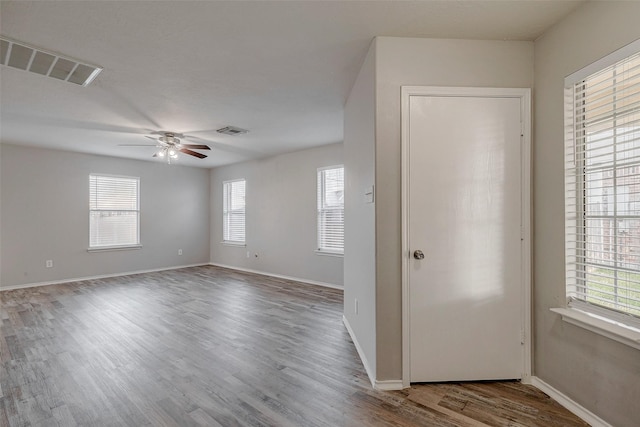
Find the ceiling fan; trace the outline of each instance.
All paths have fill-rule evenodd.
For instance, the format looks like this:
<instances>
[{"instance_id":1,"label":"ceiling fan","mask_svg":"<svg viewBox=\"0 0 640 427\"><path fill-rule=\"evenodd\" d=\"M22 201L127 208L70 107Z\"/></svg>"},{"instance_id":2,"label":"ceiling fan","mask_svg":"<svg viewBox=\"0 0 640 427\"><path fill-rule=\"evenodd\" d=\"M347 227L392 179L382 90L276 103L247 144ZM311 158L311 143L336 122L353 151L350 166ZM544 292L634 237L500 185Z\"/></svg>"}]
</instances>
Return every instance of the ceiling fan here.
<instances>
[{"instance_id":1,"label":"ceiling fan","mask_svg":"<svg viewBox=\"0 0 640 427\"><path fill-rule=\"evenodd\" d=\"M152 133L160 136L146 136L147 138L152 139L155 143L154 145L148 144L120 144L120 146L152 146L158 149L152 156L155 157L166 158L168 164L171 164L171 159L177 159L179 152L202 159L208 156L192 150L210 150L209 145L199 144L189 144L181 143L180 138L185 138L184 134L166 131L159 131Z\"/></svg>"}]
</instances>

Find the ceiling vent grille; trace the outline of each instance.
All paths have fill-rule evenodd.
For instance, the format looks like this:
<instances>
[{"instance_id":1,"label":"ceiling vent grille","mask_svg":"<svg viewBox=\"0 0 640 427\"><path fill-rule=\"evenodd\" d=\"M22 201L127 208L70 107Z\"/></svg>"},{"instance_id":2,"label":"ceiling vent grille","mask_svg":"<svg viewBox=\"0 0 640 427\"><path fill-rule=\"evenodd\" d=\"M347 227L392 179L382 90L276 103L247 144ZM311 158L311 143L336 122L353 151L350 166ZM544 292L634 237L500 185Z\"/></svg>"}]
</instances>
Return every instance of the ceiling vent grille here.
<instances>
[{"instance_id":1,"label":"ceiling vent grille","mask_svg":"<svg viewBox=\"0 0 640 427\"><path fill-rule=\"evenodd\" d=\"M102 71L101 67L95 66L50 52L19 42L0 36L0 64L61 80L83 86L88 86L97 76Z\"/></svg>"},{"instance_id":2,"label":"ceiling vent grille","mask_svg":"<svg viewBox=\"0 0 640 427\"><path fill-rule=\"evenodd\" d=\"M219 133L229 135L237 135L244 134L248 133L248 130L247 130L232 126L227 126L216 130Z\"/></svg>"}]
</instances>

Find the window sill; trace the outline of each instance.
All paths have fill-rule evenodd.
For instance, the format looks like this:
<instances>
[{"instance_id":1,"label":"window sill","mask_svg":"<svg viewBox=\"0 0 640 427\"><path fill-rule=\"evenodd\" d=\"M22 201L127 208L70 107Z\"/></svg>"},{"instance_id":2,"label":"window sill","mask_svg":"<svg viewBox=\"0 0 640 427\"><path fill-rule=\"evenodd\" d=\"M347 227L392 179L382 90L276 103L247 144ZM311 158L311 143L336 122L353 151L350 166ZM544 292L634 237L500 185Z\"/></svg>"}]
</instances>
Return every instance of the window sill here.
<instances>
[{"instance_id":1,"label":"window sill","mask_svg":"<svg viewBox=\"0 0 640 427\"><path fill-rule=\"evenodd\" d=\"M583 328L629 346L640 350L640 330L610 319L573 308L550 308L551 311L560 315L563 321Z\"/></svg>"},{"instance_id":2,"label":"window sill","mask_svg":"<svg viewBox=\"0 0 640 427\"><path fill-rule=\"evenodd\" d=\"M245 247L246 247L246 243L242 242L224 241L222 241L221 244L226 246Z\"/></svg>"},{"instance_id":3,"label":"window sill","mask_svg":"<svg viewBox=\"0 0 640 427\"><path fill-rule=\"evenodd\" d=\"M342 253L325 251L321 250L315 250L315 253L318 255L327 256L344 258L344 254Z\"/></svg>"},{"instance_id":4,"label":"window sill","mask_svg":"<svg viewBox=\"0 0 640 427\"><path fill-rule=\"evenodd\" d=\"M126 246L113 246L97 247L89 248L88 247L87 252L98 252L115 251L130 250L134 250L141 249L143 245L128 245Z\"/></svg>"}]
</instances>

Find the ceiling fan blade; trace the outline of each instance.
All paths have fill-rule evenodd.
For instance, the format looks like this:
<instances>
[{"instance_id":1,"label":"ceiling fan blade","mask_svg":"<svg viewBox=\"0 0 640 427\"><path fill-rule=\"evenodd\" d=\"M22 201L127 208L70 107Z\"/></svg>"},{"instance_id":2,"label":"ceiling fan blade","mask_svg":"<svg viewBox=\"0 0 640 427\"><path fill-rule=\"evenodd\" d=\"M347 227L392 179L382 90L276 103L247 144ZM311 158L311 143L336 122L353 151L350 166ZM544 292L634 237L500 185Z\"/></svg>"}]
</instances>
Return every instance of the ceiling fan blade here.
<instances>
[{"instance_id":1,"label":"ceiling fan blade","mask_svg":"<svg viewBox=\"0 0 640 427\"><path fill-rule=\"evenodd\" d=\"M206 145L200 144L180 144L181 147L191 149L206 150L210 150L210 147Z\"/></svg>"},{"instance_id":2,"label":"ceiling fan blade","mask_svg":"<svg viewBox=\"0 0 640 427\"><path fill-rule=\"evenodd\" d=\"M200 158L200 159L208 157L206 155L190 150L186 148L181 148L177 151L183 152L182 153L190 155L196 157Z\"/></svg>"},{"instance_id":3,"label":"ceiling fan blade","mask_svg":"<svg viewBox=\"0 0 640 427\"><path fill-rule=\"evenodd\" d=\"M207 144L214 149L234 153L241 155L248 156L254 156L261 153L256 151L243 148L224 143L217 142L195 136L185 136L185 139L189 139L193 140L200 141Z\"/></svg>"},{"instance_id":4,"label":"ceiling fan blade","mask_svg":"<svg viewBox=\"0 0 640 427\"><path fill-rule=\"evenodd\" d=\"M145 144L118 144L118 146L139 146L150 147L154 147L157 145Z\"/></svg>"}]
</instances>

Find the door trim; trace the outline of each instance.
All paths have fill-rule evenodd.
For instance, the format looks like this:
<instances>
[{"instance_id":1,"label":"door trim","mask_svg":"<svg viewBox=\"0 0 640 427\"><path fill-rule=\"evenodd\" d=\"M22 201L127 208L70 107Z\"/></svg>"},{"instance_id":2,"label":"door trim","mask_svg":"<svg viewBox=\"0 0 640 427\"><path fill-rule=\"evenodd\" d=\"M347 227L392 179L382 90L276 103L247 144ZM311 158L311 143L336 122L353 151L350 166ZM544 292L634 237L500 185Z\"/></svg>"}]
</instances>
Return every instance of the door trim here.
<instances>
[{"instance_id":1,"label":"door trim","mask_svg":"<svg viewBox=\"0 0 640 427\"><path fill-rule=\"evenodd\" d=\"M410 387L410 335L409 276L410 272L409 223L409 180L410 176L409 163L409 102L411 96L485 97L516 98L520 100L522 124L521 177L522 270L521 274L522 296L522 322L524 334L522 377L522 383L530 383L532 370L531 295L531 89L525 88L443 87L420 86L401 86L401 160L402 172L401 176L402 254L402 383L404 388Z\"/></svg>"}]
</instances>

